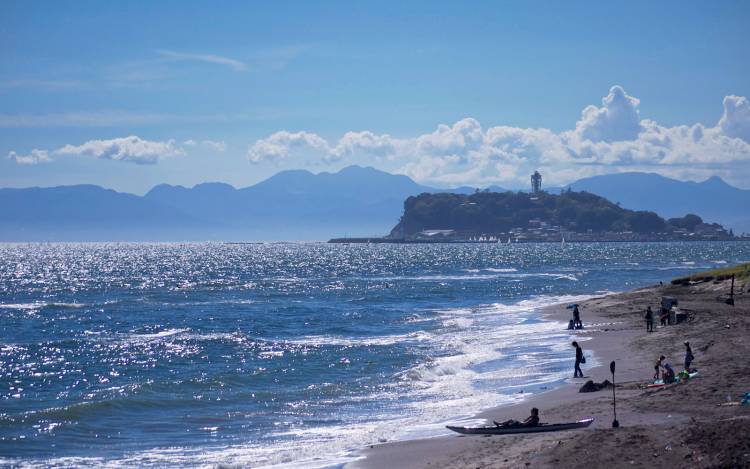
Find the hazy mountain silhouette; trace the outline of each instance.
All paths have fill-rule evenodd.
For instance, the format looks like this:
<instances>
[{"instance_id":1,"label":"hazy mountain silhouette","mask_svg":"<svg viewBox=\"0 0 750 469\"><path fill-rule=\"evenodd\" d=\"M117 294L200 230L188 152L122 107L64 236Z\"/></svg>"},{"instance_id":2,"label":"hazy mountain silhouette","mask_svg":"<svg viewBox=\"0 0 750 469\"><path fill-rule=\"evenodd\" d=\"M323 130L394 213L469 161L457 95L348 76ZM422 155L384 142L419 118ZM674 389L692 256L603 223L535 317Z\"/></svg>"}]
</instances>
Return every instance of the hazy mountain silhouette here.
<instances>
[{"instance_id":1,"label":"hazy mountain silhouette","mask_svg":"<svg viewBox=\"0 0 750 469\"><path fill-rule=\"evenodd\" d=\"M240 189L224 183L203 183L190 188L163 184L156 186L144 196L121 193L91 185L18 189L0 189L0 241L176 240L322 240L339 236L377 236L386 234L399 220L407 197L425 192L456 192L465 194L475 192L475 188L438 189L418 184L406 176L391 174L371 168L352 166L335 173L313 173L303 170L283 171L255 185ZM746 215L750 191L737 189L714 177L701 183L677 181L653 174L625 173L583 179L571 185L574 190L586 190L619 203L625 208L655 211L665 217L681 216L692 211L710 222L719 222L738 231L750 231L750 216ZM500 187L492 186L491 191L504 191Z\"/></svg>"},{"instance_id":2,"label":"hazy mountain silhouette","mask_svg":"<svg viewBox=\"0 0 750 469\"><path fill-rule=\"evenodd\" d=\"M744 190L733 187L718 177L714 176L702 182L683 182L652 173L631 172L596 176L582 179L569 186L576 191L584 190L604 197L614 202L619 202L622 207L637 210L652 210L664 217L673 217L682 216L687 213L695 213L707 221L716 222L733 229L737 233L750 232L750 190Z\"/></svg>"},{"instance_id":3,"label":"hazy mountain silhouette","mask_svg":"<svg viewBox=\"0 0 750 469\"><path fill-rule=\"evenodd\" d=\"M439 190L420 185L404 175L395 175L369 168L350 166L336 173L313 173L303 170L283 171L253 186L240 189L221 183L201 184L189 189L180 186L158 185L144 196L145 200L175 209L193 218L222 225L211 233L218 239L223 233L237 239L248 235L253 239L290 239L294 240L323 239L336 235L362 236L383 234L399 219L406 197L424 192L433 192Z\"/></svg>"},{"instance_id":4,"label":"hazy mountain silhouette","mask_svg":"<svg viewBox=\"0 0 750 469\"><path fill-rule=\"evenodd\" d=\"M170 238L184 231L198 228L200 224L183 213L145 200L141 197L132 194L120 193L93 185L76 185L46 188L0 189L0 240L19 241L73 241L155 239L149 233L159 233L160 237Z\"/></svg>"},{"instance_id":5,"label":"hazy mountain silhouette","mask_svg":"<svg viewBox=\"0 0 750 469\"><path fill-rule=\"evenodd\" d=\"M205 183L189 188L164 184L156 186L143 197L86 185L46 188L0 189L0 240L82 240L322 240L339 235L360 236L383 235L398 222L406 197L420 193L446 191L418 184L406 176L391 174L371 168L352 166L335 173L313 173L303 170L283 171L255 185L240 189L224 183ZM474 192L474 188L464 187L456 190L463 193Z\"/></svg>"}]
</instances>

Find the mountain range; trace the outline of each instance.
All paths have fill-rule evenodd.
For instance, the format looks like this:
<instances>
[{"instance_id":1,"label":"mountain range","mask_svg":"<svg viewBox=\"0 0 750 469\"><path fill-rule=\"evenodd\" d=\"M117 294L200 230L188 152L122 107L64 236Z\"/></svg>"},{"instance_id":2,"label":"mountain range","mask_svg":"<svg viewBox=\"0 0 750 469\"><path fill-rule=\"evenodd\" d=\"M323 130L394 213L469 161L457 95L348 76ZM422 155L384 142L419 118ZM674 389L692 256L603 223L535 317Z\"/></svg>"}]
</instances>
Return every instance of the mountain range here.
<instances>
[{"instance_id":1,"label":"mountain range","mask_svg":"<svg viewBox=\"0 0 750 469\"><path fill-rule=\"evenodd\" d=\"M234 241L283 240L323 240L336 236L378 236L387 233L398 223L407 197L424 193L452 192L465 194L475 192L473 187L440 189L418 184L406 176L391 174L371 168L350 166L336 173L313 173L302 170L283 171L255 185L239 189L225 183L205 183L189 188L164 184L156 186L144 196L122 193L92 185L82 185L45 188L0 189L0 241L186 241L209 240ZM626 209L653 210L665 218L694 213L711 222L718 222L739 232L750 231L750 216L747 209L750 198L750 191L735 188L716 177L700 183L679 181L648 173L623 173L582 179L570 185L573 190L585 190L619 203ZM492 186L489 191L502 192L503 188Z\"/></svg>"}]
</instances>

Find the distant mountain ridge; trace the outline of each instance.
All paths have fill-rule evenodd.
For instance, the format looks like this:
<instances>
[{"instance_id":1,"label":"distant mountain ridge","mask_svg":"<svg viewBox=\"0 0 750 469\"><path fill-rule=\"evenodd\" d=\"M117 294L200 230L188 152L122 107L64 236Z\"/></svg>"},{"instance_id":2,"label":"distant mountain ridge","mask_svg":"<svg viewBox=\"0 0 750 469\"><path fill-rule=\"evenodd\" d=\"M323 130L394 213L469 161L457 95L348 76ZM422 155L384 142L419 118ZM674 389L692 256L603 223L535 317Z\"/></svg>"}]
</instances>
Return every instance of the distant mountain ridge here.
<instances>
[{"instance_id":1,"label":"distant mountain ridge","mask_svg":"<svg viewBox=\"0 0 750 469\"><path fill-rule=\"evenodd\" d=\"M405 198L425 192L440 192L444 190L421 185L406 176L392 174L366 167L350 166L336 173L325 172L314 174L305 170L283 171L255 185L239 189L224 183L203 183L190 188L160 183L143 196L121 193L91 185L66 186L46 188L0 189L0 241L112 241L273 240L323 240L340 233L356 236L379 235L384 233L399 220ZM459 192L474 192L474 188L461 188Z\"/></svg>"},{"instance_id":2,"label":"distant mountain ridge","mask_svg":"<svg viewBox=\"0 0 750 469\"><path fill-rule=\"evenodd\" d=\"M216 182L203 183L190 188L165 184L157 185L143 196L122 193L92 185L82 185L45 188L0 189L0 241L182 241L323 240L337 236L378 236L387 233L401 218L406 198L420 194L449 192L468 194L475 192L476 188L439 189L422 185L403 175L396 175L370 168L350 166L336 173L314 173L304 170L283 171L252 186L238 189L228 184ZM710 222L717 221L740 232L750 230L750 218L746 215L750 192L732 187L717 178L700 183L682 182L645 173L626 173L582 179L570 185L574 190L585 190L620 203L622 207L637 210L652 210L667 218L694 212ZM502 188L492 186L491 191L502 192Z\"/></svg>"},{"instance_id":3,"label":"distant mountain ridge","mask_svg":"<svg viewBox=\"0 0 750 469\"><path fill-rule=\"evenodd\" d=\"M582 179L570 184L571 189L578 191L582 190L596 194L615 202L619 202L622 207L637 210L651 210L666 218L681 216L687 213L694 213L711 222L717 222L727 227L733 228L735 232L750 232L750 190L739 189L728 184L716 175L702 182L680 181L652 173L629 172L590 177Z\"/></svg>"}]
</instances>

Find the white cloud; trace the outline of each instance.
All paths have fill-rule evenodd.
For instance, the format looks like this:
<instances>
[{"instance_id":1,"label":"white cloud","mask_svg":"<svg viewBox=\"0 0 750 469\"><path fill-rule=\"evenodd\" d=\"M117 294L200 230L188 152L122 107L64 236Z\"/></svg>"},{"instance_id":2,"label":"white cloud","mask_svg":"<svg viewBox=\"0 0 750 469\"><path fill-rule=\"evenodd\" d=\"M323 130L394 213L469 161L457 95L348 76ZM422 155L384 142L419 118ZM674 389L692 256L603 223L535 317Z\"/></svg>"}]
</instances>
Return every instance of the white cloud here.
<instances>
[{"instance_id":1,"label":"white cloud","mask_svg":"<svg viewBox=\"0 0 750 469\"><path fill-rule=\"evenodd\" d=\"M247 64L239 60L217 55L208 54L186 53L167 50L157 50L156 53L164 57L175 60L184 61L194 61L227 66L237 71L243 71L248 68Z\"/></svg>"},{"instance_id":2,"label":"white cloud","mask_svg":"<svg viewBox=\"0 0 750 469\"><path fill-rule=\"evenodd\" d=\"M163 158L184 155L184 151L175 145L175 140L159 141L148 141L135 136L105 140L90 140L79 146L66 145L53 153L61 155L86 155L98 158L130 162L138 164L154 164Z\"/></svg>"},{"instance_id":3,"label":"white cloud","mask_svg":"<svg viewBox=\"0 0 750 469\"><path fill-rule=\"evenodd\" d=\"M484 137L481 126L477 120L470 118L465 118L450 126L442 124L438 126L437 130L430 134L423 135L416 138L416 146L418 152L426 154L455 154L476 149L482 142Z\"/></svg>"},{"instance_id":4,"label":"white cloud","mask_svg":"<svg viewBox=\"0 0 750 469\"><path fill-rule=\"evenodd\" d=\"M327 154L331 151L327 141L316 134L307 132L299 132L279 131L264 139L257 140L250 148L247 155L249 160L254 163L258 163L267 160L277 160L289 157L291 149L300 148L322 152Z\"/></svg>"},{"instance_id":5,"label":"white cloud","mask_svg":"<svg viewBox=\"0 0 750 469\"><path fill-rule=\"evenodd\" d=\"M330 154L335 158L340 158L346 156L353 155L361 152L381 157L387 157L395 153L397 147L400 143L386 134L382 135L377 135L370 131L354 132L351 131L344 134L335 147L330 150Z\"/></svg>"},{"instance_id":6,"label":"white cloud","mask_svg":"<svg viewBox=\"0 0 750 469\"><path fill-rule=\"evenodd\" d=\"M750 101L745 97L731 95L725 97L723 101L724 112L719 122L719 126L725 134L730 137L740 138L750 143Z\"/></svg>"},{"instance_id":7,"label":"white cloud","mask_svg":"<svg viewBox=\"0 0 750 469\"><path fill-rule=\"evenodd\" d=\"M227 144L223 141L203 140L199 142L193 139L189 139L182 142L184 146L194 147L200 144L208 147L216 151L221 153L225 152L227 148Z\"/></svg>"},{"instance_id":8,"label":"white cloud","mask_svg":"<svg viewBox=\"0 0 750 469\"><path fill-rule=\"evenodd\" d=\"M366 163L373 159L386 169L406 174L421 182L451 185L462 184L478 185L505 184L512 186L526 185L529 174L536 170L543 171L548 184L565 184L580 177L609 172L643 170L700 179L715 173L745 187L750 176L750 105L745 97L729 96L724 99L724 114L714 127L705 127L700 124L665 127L653 121L640 119L637 98L628 95L621 86L613 86L602 102L602 107L587 106L573 129L557 133L547 129L500 126L485 128L475 119L464 118L451 125L440 124L434 132L399 139L369 131L348 132L334 144L313 133L280 131L252 145L247 156L251 162L258 162L299 157L305 164L316 160L326 162L346 158L349 163Z\"/></svg>"},{"instance_id":9,"label":"white cloud","mask_svg":"<svg viewBox=\"0 0 750 469\"><path fill-rule=\"evenodd\" d=\"M15 161L17 164L28 165L33 165L41 163L51 162L52 160L49 156L48 151L44 150L33 149L28 155L20 155L13 151L8 154L8 158Z\"/></svg>"},{"instance_id":10,"label":"white cloud","mask_svg":"<svg viewBox=\"0 0 750 469\"><path fill-rule=\"evenodd\" d=\"M127 137L104 140L91 140L79 145L68 144L55 150L50 151L46 150L34 149L27 155L21 155L12 150L7 157L19 164L34 164L53 161L52 156L69 155L79 155L92 156L96 158L130 162L138 164L154 164L165 158L185 155L185 150L178 145L174 140L156 141L146 140L136 136ZM201 145L217 152L225 152L228 146L224 141L188 139L182 142L182 147L193 147Z\"/></svg>"},{"instance_id":11,"label":"white cloud","mask_svg":"<svg viewBox=\"0 0 750 469\"><path fill-rule=\"evenodd\" d=\"M216 151L221 153L225 152L227 148L227 144L223 141L203 140L201 143L211 148Z\"/></svg>"},{"instance_id":12,"label":"white cloud","mask_svg":"<svg viewBox=\"0 0 750 469\"><path fill-rule=\"evenodd\" d=\"M590 140L595 142L602 141L609 142L627 140L635 140L642 129L638 108L640 101L633 97L629 96L621 86L615 85L610 90L608 95L602 99L602 108L590 105L583 109L581 120L576 123L576 133L583 139Z\"/></svg>"}]
</instances>

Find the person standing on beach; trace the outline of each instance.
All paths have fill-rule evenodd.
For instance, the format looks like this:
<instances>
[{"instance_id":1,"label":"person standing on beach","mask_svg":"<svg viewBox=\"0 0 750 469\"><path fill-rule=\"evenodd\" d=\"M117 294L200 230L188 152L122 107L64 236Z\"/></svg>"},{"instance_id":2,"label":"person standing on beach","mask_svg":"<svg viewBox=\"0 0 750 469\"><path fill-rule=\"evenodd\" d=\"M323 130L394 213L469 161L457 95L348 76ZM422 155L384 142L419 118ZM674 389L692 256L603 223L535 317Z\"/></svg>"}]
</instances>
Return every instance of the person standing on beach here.
<instances>
[{"instance_id":1,"label":"person standing on beach","mask_svg":"<svg viewBox=\"0 0 750 469\"><path fill-rule=\"evenodd\" d=\"M580 367L580 363L585 363L585 361L582 350L577 341L573 341L572 346L576 348L576 354L574 372L574 378L580 377L582 378L584 376Z\"/></svg>"},{"instance_id":2,"label":"person standing on beach","mask_svg":"<svg viewBox=\"0 0 750 469\"><path fill-rule=\"evenodd\" d=\"M690 345L688 341L685 341L684 344L686 348L685 355L684 363L684 367L685 371L690 371L690 366L694 358Z\"/></svg>"},{"instance_id":3,"label":"person standing on beach","mask_svg":"<svg viewBox=\"0 0 750 469\"><path fill-rule=\"evenodd\" d=\"M663 308L662 308L660 316L660 324L662 327L667 326L668 322L669 315L669 311Z\"/></svg>"},{"instance_id":4,"label":"person standing on beach","mask_svg":"<svg viewBox=\"0 0 750 469\"><path fill-rule=\"evenodd\" d=\"M654 319L653 312L650 306L648 306L647 309L645 317L647 329L647 332L653 332L653 321Z\"/></svg>"}]
</instances>

